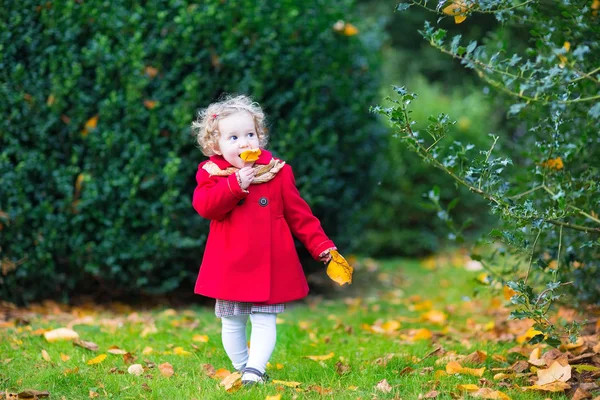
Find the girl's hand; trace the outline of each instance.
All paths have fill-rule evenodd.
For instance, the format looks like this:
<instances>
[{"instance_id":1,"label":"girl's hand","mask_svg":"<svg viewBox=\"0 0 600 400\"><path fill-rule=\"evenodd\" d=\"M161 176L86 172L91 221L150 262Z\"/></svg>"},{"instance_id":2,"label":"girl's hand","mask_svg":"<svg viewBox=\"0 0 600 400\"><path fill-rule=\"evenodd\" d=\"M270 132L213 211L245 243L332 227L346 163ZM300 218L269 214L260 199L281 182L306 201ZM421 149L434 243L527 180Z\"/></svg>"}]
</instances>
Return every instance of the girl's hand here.
<instances>
[{"instance_id":1,"label":"girl's hand","mask_svg":"<svg viewBox=\"0 0 600 400\"><path fill-rule=\"evenodd\" d=\"M330 261L332 257L331 256L330 251L332 250L336 250L336 248L332 248L324 251L319 255L319 261L320 261L326 264L326 263Z\"/></svg>"},{"instance_id":2,"label":"girl's hand","mask_svg":"<svg viewBox=\"0 0 600 400\"><path fill-rule=\"evenodd\" d=\"M246 190L252 182L256 174L256 169L255 169L251 167L244 167L237 172L240 184L240 187L244 190Z\"/></svg>"}]
</instances>

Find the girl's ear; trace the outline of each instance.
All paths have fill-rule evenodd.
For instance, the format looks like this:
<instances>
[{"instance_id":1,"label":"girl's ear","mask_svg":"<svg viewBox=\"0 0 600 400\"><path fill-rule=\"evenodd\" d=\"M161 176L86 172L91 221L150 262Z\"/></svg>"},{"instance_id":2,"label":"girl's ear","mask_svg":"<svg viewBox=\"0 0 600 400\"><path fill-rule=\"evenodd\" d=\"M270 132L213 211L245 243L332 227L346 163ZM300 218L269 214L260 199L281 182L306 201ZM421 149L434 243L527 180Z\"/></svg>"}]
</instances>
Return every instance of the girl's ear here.
<instances>
[{"instance_id":1,"label":"girl's ear","mask_svg":"<svg viewBox=\"0 0 600 400\"><path fill-rule=\"evenodd\" d=\"M211 149L214 153L218 155L222 155L222 154L219 148L218 144L213 144L212 146L211 144Z\"/></svg>"}]
</instances>

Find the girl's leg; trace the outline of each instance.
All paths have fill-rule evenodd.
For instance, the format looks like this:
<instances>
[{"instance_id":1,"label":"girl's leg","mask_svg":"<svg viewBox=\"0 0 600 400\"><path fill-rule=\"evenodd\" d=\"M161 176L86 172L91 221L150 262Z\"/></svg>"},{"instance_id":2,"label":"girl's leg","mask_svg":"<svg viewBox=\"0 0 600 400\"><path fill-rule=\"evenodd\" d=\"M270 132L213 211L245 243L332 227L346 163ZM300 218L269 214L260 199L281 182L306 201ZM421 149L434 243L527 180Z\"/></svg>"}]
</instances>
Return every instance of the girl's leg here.
<instances>
[{"instance_id":1,"label":"girl's leg","mask_svg":"<svg viewBox=\"0 0 600 400\"><path fill-rule=\"evenodd\" d=\"M275 346L276 340L276 320L277 314L271 313L255 313L250 315L250 319L252 324L251 343L251 348L245 373L242 378L242 381L246 380L253 381L258 381L265 372L267 363L271 356Z\"/></svg>"},{"instance_id":2,"label":"girl's leg","mask_svg":"<svg viewBox=\"0 0 600 400\"><path fill-rule=\"evenodd\" d=\"M239 316L223 317L222 320L222 342L225 350L233 365L236 370L240 370L248 363L248 352L246 330L248 315L237 315Z\"/></svg>"}]
</instances>

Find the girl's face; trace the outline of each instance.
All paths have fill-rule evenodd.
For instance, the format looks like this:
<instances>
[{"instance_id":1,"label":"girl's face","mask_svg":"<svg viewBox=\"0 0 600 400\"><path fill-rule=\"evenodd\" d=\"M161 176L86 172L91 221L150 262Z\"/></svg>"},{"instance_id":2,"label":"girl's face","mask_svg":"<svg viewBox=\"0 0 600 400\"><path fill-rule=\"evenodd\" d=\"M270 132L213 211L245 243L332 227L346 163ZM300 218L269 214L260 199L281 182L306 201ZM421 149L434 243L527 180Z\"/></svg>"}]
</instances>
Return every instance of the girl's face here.
<instances>
[{"instance_id":1,"label":"girl's face","mask_svg":"<svg viewBox=\"0 0 600 400\"><path fill-rule=\"evenodd\" d=\"M218 128L220 135L218 142L218 150L223 156L225 160L235 167L240 168L244 167L245 163L239 156L243 150L254 149L259 148L259 141L253 118L248 112L241 111L224 118L218 122Z\"/></svg>"}]
</instances>

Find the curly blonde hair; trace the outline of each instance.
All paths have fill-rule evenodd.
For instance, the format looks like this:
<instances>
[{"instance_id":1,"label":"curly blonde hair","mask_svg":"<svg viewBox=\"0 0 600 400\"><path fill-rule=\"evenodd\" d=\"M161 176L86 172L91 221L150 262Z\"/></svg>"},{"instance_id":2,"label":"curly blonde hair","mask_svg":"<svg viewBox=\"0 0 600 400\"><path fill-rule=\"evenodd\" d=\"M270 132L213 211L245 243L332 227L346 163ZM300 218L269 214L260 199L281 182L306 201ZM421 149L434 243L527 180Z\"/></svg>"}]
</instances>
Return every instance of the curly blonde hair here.
<instances>
[{"instance_id":1,"label":"curly blonde hair","mask_svg":"<svg viewBox=\"0 0 600 400\"><path fill-rule=\"evenodd\" d=\"M218 130L218 123L221 119L239 112L246 111L252 116L255 126L259 141L259 147L264 148L268 141L268 136L266 126L265 114L259 104L253 101L249 96L243 95L227 95L222 97L216 102L211 104L206 108L199 111L197 118L192 124L191 129L192 134L204 155L209 156L216 154L214 149L218 149L218 142L220 134Z\"/></svg>"}]
</instances>

